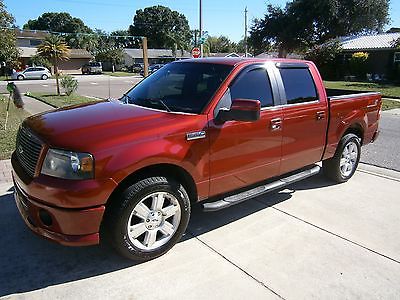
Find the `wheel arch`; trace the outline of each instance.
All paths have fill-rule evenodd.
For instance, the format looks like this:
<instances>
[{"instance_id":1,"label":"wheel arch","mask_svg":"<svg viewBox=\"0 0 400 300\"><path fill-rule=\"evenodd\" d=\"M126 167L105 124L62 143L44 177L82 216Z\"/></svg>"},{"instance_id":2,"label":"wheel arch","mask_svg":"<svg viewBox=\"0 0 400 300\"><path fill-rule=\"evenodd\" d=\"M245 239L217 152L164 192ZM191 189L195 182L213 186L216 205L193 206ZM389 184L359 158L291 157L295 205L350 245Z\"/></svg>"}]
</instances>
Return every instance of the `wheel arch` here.
<instances>
[{"instance_id":1,"label":"wheel arch","mask_svg":"<svg viewBox=\"0 0 400 300\"><path fill-rule=\"evenodd\" d=\"M360 123L354 123L348 127L343 134L341 138L342 138L346 135L351 133L356 135L356 136L360 138L360 144L363 145L364 139L364 132L365 132L363 127L362 127Z\"/></svg>"},{"instance_id":2,"label":"wheel arch","mask_svg":"<svg viewBox=\"0 0 400 300\"><path fill-rule=\"evenodd\" d=\"M121 181L119 183L110 196L109 200L124 190L129 186L138 181L142 179L154 176L163 176L175 179L183 185L189 196L191 203L197 202L197 188L193 178L189 172L183 168L179 166L169 163L161 163L147 166L137 170L127 176Z\"/></svg>"}]
</instances>

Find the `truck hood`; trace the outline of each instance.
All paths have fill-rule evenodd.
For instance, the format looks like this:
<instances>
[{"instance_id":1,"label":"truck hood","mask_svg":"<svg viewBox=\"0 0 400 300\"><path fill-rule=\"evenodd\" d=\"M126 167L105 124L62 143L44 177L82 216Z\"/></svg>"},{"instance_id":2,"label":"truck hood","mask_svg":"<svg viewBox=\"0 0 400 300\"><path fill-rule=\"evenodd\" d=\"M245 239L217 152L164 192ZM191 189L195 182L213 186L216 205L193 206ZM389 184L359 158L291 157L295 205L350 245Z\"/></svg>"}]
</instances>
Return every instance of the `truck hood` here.
<instances>
[{"instance_id":1,"label":"truck hood","mask_svg":"<svg viewBox=\"0 0 400 300\"><path fill-rule=\"evenodd\" d=\"M187 124L184 120L189 120L191 115L178 114L149 109L133 105L122 104L118 101L102 101L59 109L30 117L24 121L24 125L30 128L40 139L51 147L67 149L77 151L90 152L96 149L107 148L120 144L123 139L124 142L137 140L141 138L159 138L166 135L178 133L180 127L177 122L180 118Z\"/></svg>"}]
</instances>

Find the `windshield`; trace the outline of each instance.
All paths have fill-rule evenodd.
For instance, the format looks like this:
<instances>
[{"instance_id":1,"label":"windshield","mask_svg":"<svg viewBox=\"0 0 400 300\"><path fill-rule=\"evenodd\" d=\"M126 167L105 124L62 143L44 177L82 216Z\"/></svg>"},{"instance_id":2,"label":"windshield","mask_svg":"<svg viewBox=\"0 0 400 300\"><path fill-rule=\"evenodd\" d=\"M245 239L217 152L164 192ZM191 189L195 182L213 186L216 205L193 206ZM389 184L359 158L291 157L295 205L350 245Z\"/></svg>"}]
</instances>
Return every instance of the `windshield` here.
<instances>
[{"instance_id":1,"label":"windshield","mask_svg":"<svg viewBox=\"0 0 400 300\"><path fill-rule=\"evenodd\" d=\"M201 113L204 108L211 99L211 98L233 68L232 66L208 63L183 62L181 63L172 63L165 66L141 82L124 96L127 103L153 108L178 112L196 113L197 114Z\"/></svg>"}]
</instances>

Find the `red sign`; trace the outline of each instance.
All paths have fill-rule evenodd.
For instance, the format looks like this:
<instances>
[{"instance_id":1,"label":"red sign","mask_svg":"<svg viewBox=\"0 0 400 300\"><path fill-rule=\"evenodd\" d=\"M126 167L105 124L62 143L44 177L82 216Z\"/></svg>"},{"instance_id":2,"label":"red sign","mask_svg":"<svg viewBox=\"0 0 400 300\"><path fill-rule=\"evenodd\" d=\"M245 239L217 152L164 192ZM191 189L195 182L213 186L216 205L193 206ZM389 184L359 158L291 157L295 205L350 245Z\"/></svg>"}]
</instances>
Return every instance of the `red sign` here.
<instances>
[{"instance_id":1,"label":"red sign","mask_svg":"<svg viewBox=\"0 0 400 300\"><path fill-rule=\"evenodd\" d=\"M195 48L192 49L191 53L193 58L199 58L201 56L201 52L200 48L195 47Z\"/></svg>"}]
</instances>

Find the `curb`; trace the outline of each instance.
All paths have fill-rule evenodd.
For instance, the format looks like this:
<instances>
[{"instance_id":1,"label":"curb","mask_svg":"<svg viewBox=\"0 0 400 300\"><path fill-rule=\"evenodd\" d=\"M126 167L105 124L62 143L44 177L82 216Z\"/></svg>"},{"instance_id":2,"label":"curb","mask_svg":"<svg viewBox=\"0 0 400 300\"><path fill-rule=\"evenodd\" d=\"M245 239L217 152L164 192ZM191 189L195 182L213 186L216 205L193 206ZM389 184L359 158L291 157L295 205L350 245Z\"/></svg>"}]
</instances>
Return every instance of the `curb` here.
<instances>
[{"instance_id":1,"label":"curb","mask_svg":"<svg viewBox=\"0 0 400 300\"><path fill-rule=\"evenodd\" d=\"M357 170L361 172L381 177L388 179L394 180L400 182L400 172L395 170L387 169L380 167L363 163L360 162Z\"/></svg>"}]
</instances>

